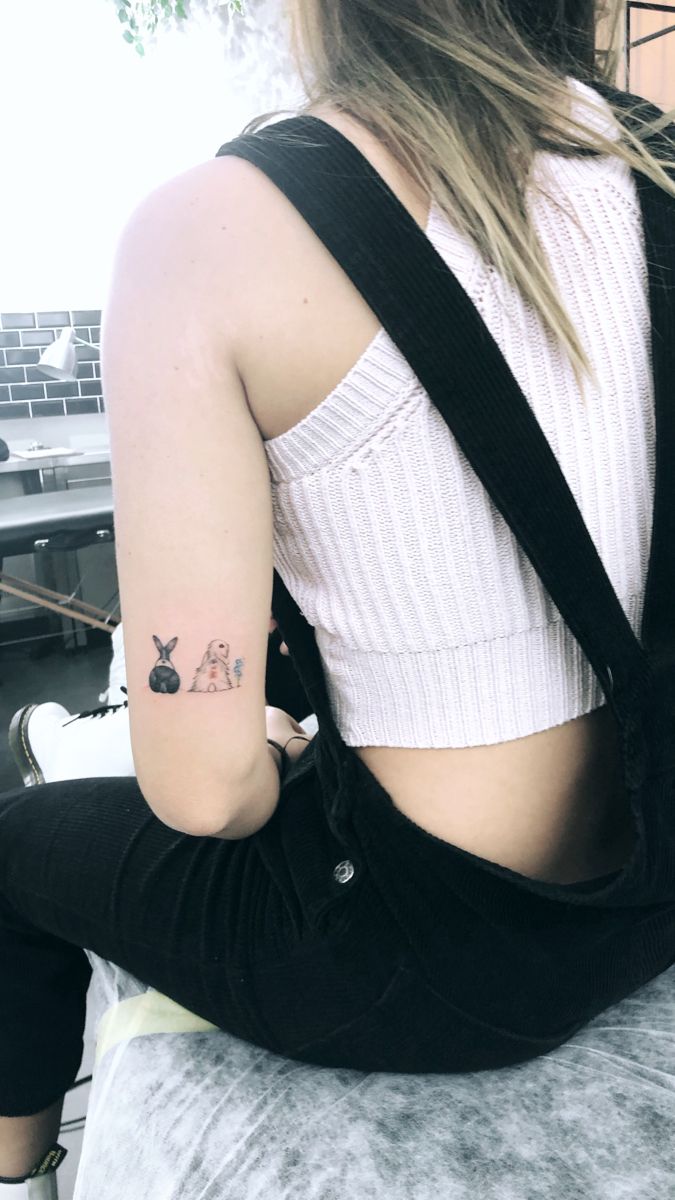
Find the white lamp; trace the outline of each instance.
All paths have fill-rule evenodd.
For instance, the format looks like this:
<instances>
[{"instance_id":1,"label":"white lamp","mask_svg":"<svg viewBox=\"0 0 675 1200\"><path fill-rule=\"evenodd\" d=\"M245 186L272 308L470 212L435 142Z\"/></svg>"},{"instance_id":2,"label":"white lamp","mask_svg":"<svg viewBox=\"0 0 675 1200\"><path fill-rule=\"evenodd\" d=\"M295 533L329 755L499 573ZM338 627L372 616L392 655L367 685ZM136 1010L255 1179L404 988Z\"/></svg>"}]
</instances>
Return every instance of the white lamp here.
<instances>
[{"instance_id":1,"label":"white lamp","mask_svg":"<svg viewBox=\"0 0 675 1200\"><path fill-rule=\"evenodd\" d=\"M46 347L39 360L37 367L42 373L54 379L64 381L75 381L77 377L77 360L75 344L85 345L95 348L93 344L77 337L72 327L66 327L61 332L57 340Z\"/></svg>"}]
</instances>

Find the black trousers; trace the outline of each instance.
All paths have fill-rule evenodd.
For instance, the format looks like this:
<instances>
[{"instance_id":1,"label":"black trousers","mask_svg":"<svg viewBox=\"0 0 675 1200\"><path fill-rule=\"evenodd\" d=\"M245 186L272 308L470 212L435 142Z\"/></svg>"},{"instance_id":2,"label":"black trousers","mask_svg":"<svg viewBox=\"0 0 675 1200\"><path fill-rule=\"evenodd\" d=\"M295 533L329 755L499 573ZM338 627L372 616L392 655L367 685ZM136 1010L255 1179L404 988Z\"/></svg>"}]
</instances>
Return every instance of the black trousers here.
<instances>
[{"instance_id":1,"label":"black trousers","mask_svg":"<svg viewBox=\"0 0 675 1200\"><path fill-rule=\"evenodd\" d=\"M558 902L542 909L541 898L518 892L509 881L484 874L480 860L427 834L401 814L365 768L361 774L351 844L346 847L331 833L315 763L319 733L290 771L275 815L259 833L236 843L179 834L161 823L148 808L134 777L94 778L17 789L0 796L0 1116L28 1115L46 1107L73 1084L81 1061L86 995L91 969L83 947L103 956L227 1032L284 1056L319 1065L412 1073L479 1070L531 1059L566 1041L595 1012L668 966L675 956L673 908L653 914L656 955L641 979L620 983L608 997L605 971L586 996L587 953L573 935L570 919L589 916ZM632 936L621 913L592 913L604 949L613 935L619 958ZM634 937L649 937L643 912Z\"/></svg>"}]
</instances>

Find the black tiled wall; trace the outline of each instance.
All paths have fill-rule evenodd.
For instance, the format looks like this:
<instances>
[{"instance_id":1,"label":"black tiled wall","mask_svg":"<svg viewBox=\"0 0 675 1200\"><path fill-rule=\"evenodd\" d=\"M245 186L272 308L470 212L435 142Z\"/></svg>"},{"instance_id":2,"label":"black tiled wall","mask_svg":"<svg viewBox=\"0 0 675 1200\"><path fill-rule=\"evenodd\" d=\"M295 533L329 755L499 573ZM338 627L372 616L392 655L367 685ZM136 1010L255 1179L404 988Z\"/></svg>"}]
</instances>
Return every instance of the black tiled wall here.
<instances>
[{"instance_id":1,"label":"black tiled wall","mask_svg":"<svg viewBox=\"0 0 675 1200\"><path fill-rule=\"evenodd\" d=\"M65 310L46 312L0 313L0 419L79 414L105 411L102 395L99 346L100 338L101 310ZM51 380L36 368L43 348L58 338L61 329L72 325L77 336L95 345L91 347L79 345L75 346L78 364L76 383Z\"/></svg>"}]
</instances>

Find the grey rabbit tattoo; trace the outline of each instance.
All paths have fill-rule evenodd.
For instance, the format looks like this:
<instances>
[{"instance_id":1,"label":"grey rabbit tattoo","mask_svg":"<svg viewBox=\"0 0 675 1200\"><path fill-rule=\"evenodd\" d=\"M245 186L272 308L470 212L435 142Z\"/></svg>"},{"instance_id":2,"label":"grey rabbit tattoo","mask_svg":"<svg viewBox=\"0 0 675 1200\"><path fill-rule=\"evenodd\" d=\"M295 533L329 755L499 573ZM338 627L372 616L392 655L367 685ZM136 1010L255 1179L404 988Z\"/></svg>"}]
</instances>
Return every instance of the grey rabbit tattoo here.
<instances>
[{"instance_id":1,"label":"grey rabbit tattoo","mask_svg":"<svg viewBox=\"0 0 675 1200\"><path fill-rule=\"evenodd\" d=\"M180 677L170 661L170 656L178 641L177 637L172 638L165 646L156 635L152 635L156 647L159 653L159 657L149 676L149 685L152 691L157 693L174 694L180 688Z\"/></svg>"}]
</instances>

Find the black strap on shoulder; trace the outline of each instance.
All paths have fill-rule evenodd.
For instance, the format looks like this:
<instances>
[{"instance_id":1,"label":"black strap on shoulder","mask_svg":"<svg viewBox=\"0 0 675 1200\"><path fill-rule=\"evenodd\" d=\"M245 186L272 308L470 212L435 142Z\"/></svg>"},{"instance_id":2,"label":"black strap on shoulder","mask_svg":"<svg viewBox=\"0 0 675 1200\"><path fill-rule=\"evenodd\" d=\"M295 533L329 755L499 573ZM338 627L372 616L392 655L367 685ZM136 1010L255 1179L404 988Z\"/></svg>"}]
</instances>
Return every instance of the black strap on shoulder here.
<instances>
[{"instance_id":1,"label":"black strap on shoulder","mask_svg":"<svg viewBox=\"0 0 675 1200\"><path fill-rule=\"evenodd\" d=\"M641 642L655 666L668 668L675 662L675 456L675 200L645 175L633 172L642 210L646 257L648 267L653 369L655 394L656 451L654 506L649 564L641 630ZM639 134L639 125L630 114L635 111L647 120L654 121L664 115L661 110L636 96L599 83L593 83L594 88L602 95L627 111L623 119L628 128ZM649 136L648 146L662 158L675 159L675 123ZM666 172L675 183L675 166Z\"/></svg>"},{"instance_id":2,"label":"black strap on shoulder","mask_svg":"<svg viewBox=\"0 0 675 1200\"><path fill-rule=\"evenodd\" d=\"M358 288L416 374L523 549L590 662L621 723L652 679L649 660L635 637L551 447L501 351L466 292L426 236L378 173L348 139L318 118L303 116L282 121L223 145L217 154L243 157L261 169L291 201ZM675 259L673 243L673 201L636 172L647 237L658 426L658 498L650 569L647 632L652 646L674 645L675 612L667 612L675 578L675 471L666 467L666 455L675 453L672 398ZM291 647L307 623L275 572L274 595L275 615ZM330 720L321 666L307 659L308 693ZM638 97L628 97L653 119L661 113Z\"/></svg>"}]
</instances>

